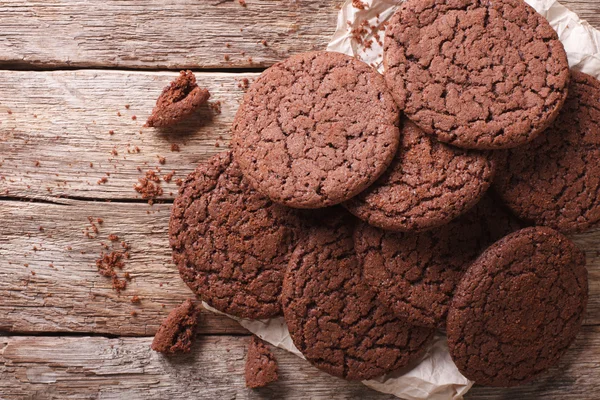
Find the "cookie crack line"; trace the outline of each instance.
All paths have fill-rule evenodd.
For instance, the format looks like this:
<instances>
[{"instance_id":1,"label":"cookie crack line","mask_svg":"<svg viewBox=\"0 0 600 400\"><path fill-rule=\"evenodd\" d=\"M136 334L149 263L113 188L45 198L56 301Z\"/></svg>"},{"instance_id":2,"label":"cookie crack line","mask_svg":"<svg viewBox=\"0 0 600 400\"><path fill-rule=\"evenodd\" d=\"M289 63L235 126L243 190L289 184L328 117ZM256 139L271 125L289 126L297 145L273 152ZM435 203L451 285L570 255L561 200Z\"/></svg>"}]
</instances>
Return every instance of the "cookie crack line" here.
<instances>
[{"instance_id":1,"label":"cookie crack line","mask_svg":"<svg viewBox=\"0 0 600 400\"><path fill-rule=\"evenodd\" d=\"M535 139L556 117L566 98L569 79L569 70L565 51L556 34L545 19L536 13L530 6L519 0L505 0L498 2L475 0L466 1L456 8L444 1L434 1L427 18L420 18L423 0L406 0L389 22L384 45L384 60L386 80L397 102L407 115L429 134L433 134L440 140L465 148L497 150L516 147ZM524 19L515 18L514 15L526 15Z\"/></svg>"},{"instance_id":2,"label":"cookie crack line","mask_svg":"<svg viewBox=\"0 0 600 400\"><path fill-rule=\"evenodd\" d=\"M391 161L398 145L399 135L398 127L399 113L381 77L369 66L345 55L328 52L314 52L297 55L275 65L263 73L248 91L234 121L232 143L236 157L244 173L257 190L278 203L297 208L319 208L340 203L364 190L383 173Z\"/></svg>"}]
</instances>

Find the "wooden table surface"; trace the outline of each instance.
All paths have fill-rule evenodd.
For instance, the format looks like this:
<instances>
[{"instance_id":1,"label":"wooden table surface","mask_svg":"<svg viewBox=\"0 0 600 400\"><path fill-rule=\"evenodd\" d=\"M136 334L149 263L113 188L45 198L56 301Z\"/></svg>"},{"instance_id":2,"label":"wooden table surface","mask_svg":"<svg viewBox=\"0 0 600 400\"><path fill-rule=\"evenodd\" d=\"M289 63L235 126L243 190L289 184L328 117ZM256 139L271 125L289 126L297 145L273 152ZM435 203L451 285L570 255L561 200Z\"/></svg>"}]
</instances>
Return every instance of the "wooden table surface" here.
<instances>
[{"instance_id":1,"label":"wooden table surface","mask_svg":"<svg viewBox=\"0 0 600 400\"><path fill-rule=\"evenodd\" d=\"M298 358L277 348L282 380L258 392L244 388L243 371L248 332L231 320L203 311L195 351L184 357L165 358L149 350L152 336L169 310L192 295L172 265L167 235L170 206L177 191L176 179L185 177L195 165L228 146L229 128L243 91L238 85L243 78L253 79L264 68L297 52L324 48L334 30L339 0L247 0L247 8L232 0L36 0L3 0L0 4L0 399L326 399L387 399L392 397L324 374ZM467 395L467 399L600 399L600 230L574 238L587 252L590 278L590 305L585 327L559 367L542 380L511 390L476 387ZM209 87L213 100L222 102L221 115L207 107L189 121L165 134L142 127L160 91L182 67L194 69L201 86ZM95 263L112 233L131 246L131 256L124 269L133 279L119 296L108 279L99 275ZM132 187L147 169L161 168L161 175L175 171L174 180L163 184L162 202L149 206ZM562 1L594 25L600 28L600 0ZM95 234L87 217L104 220ZM141 304L131 303L133 295L141 297ZM178 144L181 151L172 151L172 144Z\"/></svg>"}]
</instances>

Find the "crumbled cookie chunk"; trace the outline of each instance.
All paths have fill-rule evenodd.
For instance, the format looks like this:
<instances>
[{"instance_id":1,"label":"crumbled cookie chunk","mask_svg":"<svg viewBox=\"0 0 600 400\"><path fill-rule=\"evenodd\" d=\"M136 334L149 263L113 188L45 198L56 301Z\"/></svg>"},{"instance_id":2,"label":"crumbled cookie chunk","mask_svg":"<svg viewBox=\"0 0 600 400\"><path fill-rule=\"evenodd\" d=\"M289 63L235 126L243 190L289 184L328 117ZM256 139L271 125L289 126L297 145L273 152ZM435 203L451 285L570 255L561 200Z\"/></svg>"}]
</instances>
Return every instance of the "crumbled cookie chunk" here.
<instances>
[{"instance_id":1,"label":"crumbled cookie chunk","mask_svg":"<svg viewBox=\"0 0 600 400\"><path fill-rule=\"evenodd\" d=\"M167 354L184 353L190 352L195 331L199 315L199 308L195 306L192 300L188 299L178 307L171 311L166 319L164 320L154 338L151 348L155 351Z\"/></svg>"},{"instance_id":2,"label":"crumbled cookie chunk","mask_svg":"<svg viewBox=\"0 0 600 400\"><path fill-rule=\"evenodd\" d=\"M180 76L168 85L159 97L155 107L145 126L152 127L166 127L177 123L189 116L202 105L206 103L210 97L209 90L198 87L194 74L189 70L180 72Z\"/></svg>"}]
</instances>

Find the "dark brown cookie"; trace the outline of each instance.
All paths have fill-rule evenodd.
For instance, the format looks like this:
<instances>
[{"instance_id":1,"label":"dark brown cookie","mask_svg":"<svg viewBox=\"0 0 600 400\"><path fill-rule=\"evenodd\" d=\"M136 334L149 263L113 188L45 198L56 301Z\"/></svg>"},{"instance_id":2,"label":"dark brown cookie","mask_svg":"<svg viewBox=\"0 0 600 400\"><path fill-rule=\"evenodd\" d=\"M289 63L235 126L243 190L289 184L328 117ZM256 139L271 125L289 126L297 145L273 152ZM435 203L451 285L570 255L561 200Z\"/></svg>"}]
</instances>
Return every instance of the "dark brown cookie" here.
<instances>
[{"instance_id":1,"label":"dark brown cookie","mask_svg":"<svg viewBox=\"0 0 600 400\"><path fill-rule=\"evenodd\" d=\"M402 127L401 143L395 158L391 165L378 181L357 196L344 203L345 207L354 214L371 225L394 231L424 231L443 225L463 214L475 205L483 196L491 184L495 169L489 153L458 149L439 142L425 133L411 121L405 120Z\"/></svg>"},{"instance_id":2,"label":"dark brown cookie","mask_svg":"<svg viewBox=\"0 0 600 400\"><path fill-rule=\"evenodd\" d=\"M436 135L439 140L461 147L476 149L499 149L516 147L532 140L554 120L566 98L569 79L568 63L565 51L556 33L545 19L522 0L407 0L399 8L387 27L384 48L385 79L395 99L406 115L428 133Z\"/></svg>"},{"instance_id":3,"label":"dark brown cookie","mask_svg":"<svg viewBox=\"0 0 600 400\"><path fill-rule=\"evenodd\" d=\"M179 306L171 311L159 328L152 342L151 348L155 351L167 354L184 353L190 352L195 331L198 321L199 310L189 298Z\"/></svg>"},{"instance_id":4,"label":"dark brown cookie","mask_svg":"<svg viewBox=\"0 0 600 400\"><path fill-rule=\"evenodd\" d=\"M399 112L380 75L366 64L346 55L330 52L312 52L294 56L269 68L251 86L246 94L234 121L232 143L236 159L243 172L256 189L276 202L298 208L317 208L334 205L349 199L369 186L383 173L394 157L399 141Z\"/></svg>"},{"instance_id":5,"label":"dark brown cookie","mask_svg":"<svg viewBox=\"0 0 600 400\"><path fill-rule=\"evenodd\" d=\"M144 126L151 127L164 127L176 124L190 115L202 105L208 101L210 94L208 90L200 88L197 84L194 74L189 70L180 72L180 76L170 83L163 91L157 100L156 105L151 115Z\"/></svg>"},{"instance_id":6,"label":"dark brown cookie","mask_svg":"<svg viewBox=\"0 0 600 400\"><path fill-rule=\"evenodd\" d=\"M534 378L555 364L575 338L580 328L584 317L588 295L587 273L584 253L565 237L549 228L527 228L507 236L486 250L472 265L457 288L448 316L447 324L448 342L451 355L459 370L468 378L479 384L491 386L513 386L522 384Z\"/></svg>"},{"instance_id":7,"label":"dark brown cookie","mask_svg":"<svg viewBox=\"0 0 600 400\"><path fill-rule=\"evenodd\" d=\"M173 249L173 256L182 278L194 292L213 307L223 312L245 318L267 318L281 314L280 295L283 275L297 238L302 232L302 221L298 211L275 204L251 188L232 158L231 151L217 155L200 166L186 179L173 206L170 224L170 243Z\"/></svg>"},{"instance_id":8,"label":"dark brown cookie","mask_svg":"<svg viewBox=\"0 0 600 400\"><path fill-rule=\"evenodd\" d=\"M362 280L354 250L352 235L353 225L349 215L343 215L339 209L339 214L324 222L321 226L313 228L307 236L301 240L293 254L285 277L282 297L285 319L295 345L313 365L332 375L351 380L371 379L405 366L422 355L433 334L433 329L413 327L406 320L395 317L376 300L376 296Z\"/></svg>"},{"instance_id":9,"label":"dark brown cookie","mask_svg":"<svg viewBox=\"0 0 600 400\"><path fill-rule=\"evenodd\" d=\"M246 386L250 388L258 388L267 386L270 383L278 380L278 364L273 354L264 342L255 336L252 336L248 349L245 367L245 376Z\"/></svg>"},{"instance_id":10,"label":"dark brown cookie","mask_svg":"<svg viewBox=\"0 0 600 400\"><path fill-rule=\"evenodd\" d=\"M519 216L538 225L548 226L565 233L582 232L600 224L600 82L588 75L578 72L573 72L567 101L555 123L539 137L526 146L508 151L499 153L498 174L494 186L507 205Z\"/></svg>"},{"instance_id":11,"label":"dark brown cookie","mask_svg":"<svg viewBox=\"0 0 600 400\"><path fill-rule=\"evenodd\" d=\"M456 286L469 266L485 248L505 235L520 228L520 224L490 196L486 196L473 209L445 226L421 233L396 233L382 230L363 223L358 225L354 235L356 250L365 280L378 295L378 299L398 316L406 318L415 325L434 327L443 327L449 306Z\"/></svg>"}]
</instances>

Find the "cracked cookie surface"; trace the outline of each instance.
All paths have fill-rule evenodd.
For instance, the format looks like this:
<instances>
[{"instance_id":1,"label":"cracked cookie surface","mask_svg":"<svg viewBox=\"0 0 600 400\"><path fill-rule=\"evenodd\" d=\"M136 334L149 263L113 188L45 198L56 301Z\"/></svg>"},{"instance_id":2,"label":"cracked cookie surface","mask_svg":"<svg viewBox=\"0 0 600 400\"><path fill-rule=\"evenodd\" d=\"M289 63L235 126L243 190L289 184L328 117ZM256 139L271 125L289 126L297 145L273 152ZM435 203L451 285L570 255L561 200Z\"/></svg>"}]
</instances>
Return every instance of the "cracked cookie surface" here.
<instances>
[{"instance_id":1,"label":"cracked cookie surface","mask_svg":"<svg viewBox=\"0 0 600 400\"><path fill-rule=\"evenodd\" d=\"M472 208L484 195L491 184L495 169L490 153L456 148L440 142L425 133L411 121L404 119L401 131L401 142L397 153L389 168L375 183L355 197L344 203L344 206L356 216L374 226L393 231L423 231L444 225Z\"/></svg>"},{"instance_id":2,"label":"cracked cookie surface","mask_svg":"<svg viewBox=\"0 0 600 400\"><path fill-rule=\"evenodd\" d=\"M236 158L243 172L257 190L276 202L298 208L317 208L334 205L349 199L369 186L383 173L394 157L399 141L399 111L385 85L383 77L366 64L346 55L330 52L311 52L294 56L269 68L253 83L246 94L234 121L232 131L232 144Z\"/></svg>"},{"instance_id":3,"label":"cracked cookie surface","mask_svg":"<svg viewBox=\"0 0 600 400\"><path fill-rule=\"evenodd\" d=\"M545 19L522 0L408 0L401 5L387 26L384 47L385 79L396 101L405 114L429 134L434 134L440 140L460 147L478 149L498 149L513 148L533 140L554 120L566 98L569 79L569 68L565 51L556 33Z\"/></svg>"},{"instance_id":4,"label":"cracked cookie surface","mask_svg":"<svg viewBox=\"0 0 600 400\"><path fill-rule=\"evenodd\" d=\"M587 271L585 267L585 255L567 238L549 228L527 228L507 236L486 250L471 266L458 287L449 312L447 324L448 342L451 355L459 370L468 378L481 385L496 386L513 386L526 383L557 363L579 331L584 317L588 295Z\"/></svg>"},{"instance_id":5,"label":"cracked cookie surface","mask_svg":"<svg viewBox=\"0 0 600 400\"><path fill-rule=\"evenodd\" d=\"M282 298L285 319L295 345L313 365L332 375L351 380L361 380L374 378L407 365L423 354L433 335L433 329L414 327L405 320L394 316L376 300L376 296L362 280L355 254L352 237L353 218L341 210L318 227L313 227L299 243L291 258L285 278Z\"/></svg>"},{"instance_id":6,"label":"cracked cookie surface","mask_svg":"<svg viewBox=\"0 0 600 400\"><path fill-rule=\"evenodd\" d=\"M568 98L559 116L552 126L531 143L523 147L500 153L498 159L498 172L494 187L506 203L517 215L538 225L547 226L565 233L583 232L598 225L600 220L600 82L594 78L581 72L573 71Z\"/></svg>"},{"instance_id":7,"label":"cracked cookie surface","mask_svg":"<svg viewBox=\"0 0 600 400\"><path fill-rule=\"evenodd\" d=\"M297 240L304 230L300 211L287 208L274 203L251 188L233 159L230 151L217 155L199 166L185 181L173 206L169 229L173 258L182 278L194 292L213 307L223 312L244 318L268 318L281 314L280 296L284 271Z\"/></svg>"},{"instance_id":8,"label":"cracked cookie surface","mask_svg":"<svg viewBox=\"0 0 600 400\"><path fill-rule=\"evenodd\" d=\"M361 223L355 228L354 236L356 252L365 280L377 294L379 300L397 315L406 318L415 325L434 327L443 327L451 300L455 289L467 268L486 247L507 234L520 228L520 224L499 204L489 196L485 196L473 209L447 225L429 231L418 233L397 233L383 230Z\"/></svg>"}]
</instances>

